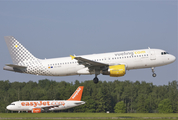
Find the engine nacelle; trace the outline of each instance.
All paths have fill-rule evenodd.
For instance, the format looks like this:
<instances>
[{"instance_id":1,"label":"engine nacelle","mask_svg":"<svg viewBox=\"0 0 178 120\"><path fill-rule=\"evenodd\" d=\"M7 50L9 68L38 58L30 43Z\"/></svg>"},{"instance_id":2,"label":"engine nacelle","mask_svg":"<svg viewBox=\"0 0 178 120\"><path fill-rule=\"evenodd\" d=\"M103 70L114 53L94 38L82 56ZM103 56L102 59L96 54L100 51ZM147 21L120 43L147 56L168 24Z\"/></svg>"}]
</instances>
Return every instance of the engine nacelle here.
<instances>
[{"instance_id":1,"label":"engine nacelle","mask_svg":"<svg viewBox=\"0 0 178 120\"><path fill-rule=\"evenodd\" d=\"M32 113L41 113L41 108L33 108L32 111Z\"/></svg>"},{"instance_id":2,"label":"engine nacelle","mask_svg":"<svg viewBox=\"0 0 178 120\"><path fill-rule=\"evenodd\" d=\"M110 75L112 77L117 77L124 76L126 72L126 68L125 65L121 64L123 65L119 65L109 66L108 70L102 72L103 75Z\"/></svg>"}]
</instances>

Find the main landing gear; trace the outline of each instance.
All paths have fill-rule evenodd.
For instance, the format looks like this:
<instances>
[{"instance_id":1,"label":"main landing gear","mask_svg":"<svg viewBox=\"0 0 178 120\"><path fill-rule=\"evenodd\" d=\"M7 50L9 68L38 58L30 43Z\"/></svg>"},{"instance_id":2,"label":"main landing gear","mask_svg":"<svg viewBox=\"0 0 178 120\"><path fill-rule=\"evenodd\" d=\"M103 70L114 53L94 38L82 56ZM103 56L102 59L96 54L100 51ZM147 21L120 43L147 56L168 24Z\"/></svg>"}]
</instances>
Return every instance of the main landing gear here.
<instances>
[{"instance_id":1,"label":"main landing gear","mask_svg":"<svg viewBox=\"0 0 178 120\"><path fill-rule=\"evenodd\" d=\"M155 77L156 77L156 73L154 73L154 67L150 68L152 69L152 74L153 72L152 76Z\"/></svg>"},{"instance_id":2,"label":"main landing gear","mask_svg":"<svg viewBox=\"0 0 178 120\"><path fill-rule=\"evenodd\" d=\"M95 78L93 80L94 83L97 84L99 80L97 77L97 75L101 74L100 73L100 70L96 69L95 70Z\"/></svg>"},{"instance_id":3,"label":"main landing gear","mask_svg":"<svg viewBox=\"0 0 178 120\"><path fill-rule=\"evenodd\" d=\"M94 83L97 84L99 80L97 77L97 75L93 80Z\"/></svg>"}]
</instances>

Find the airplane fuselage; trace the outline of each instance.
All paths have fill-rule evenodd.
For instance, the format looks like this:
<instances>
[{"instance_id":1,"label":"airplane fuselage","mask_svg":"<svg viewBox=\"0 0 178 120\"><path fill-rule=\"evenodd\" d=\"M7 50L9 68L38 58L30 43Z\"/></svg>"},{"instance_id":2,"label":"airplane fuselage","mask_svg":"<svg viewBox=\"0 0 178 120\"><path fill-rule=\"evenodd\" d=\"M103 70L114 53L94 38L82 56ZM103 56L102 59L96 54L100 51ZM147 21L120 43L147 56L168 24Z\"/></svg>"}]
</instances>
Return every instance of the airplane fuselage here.
<instances>
[{"instance_id":1,"label":"airplane fuselage","mask_svg":"<svg viewBox=\"0 0 178 120\"><path fill-rule=\"evenodd\" d=\"M62 110L67 109L78 106L86 103L83 101L75 101L59 100L51 100L43 101L45 100L39 101L40 100L36 101L38 100L34 101L17 101L13 102L5 108L9 109L7 110L16 111L32 111L33 108L43 108L44 111L46 107L47 109L47 110L51 111L56 110ZM48 107L49 105L49 109Z\"/></svg>"},{"instance_id":2,"label":"airplane fuselage","mask_svg":"<svg viewBox=\"0 0 178 120\"><path fill-rule=\"evenodd\" d=\"M98 83L98 80L97 75L101 74L105 75L109 75L112 77L118 77L123 76L126 74L126 70L136 69L147 68L152 68L153 76L154 77L156 77L156 74L154 72L154 68L160 66L166 65L171 63L175 61L176 59L173 55L169 54L165 51L160 49L147 49L133 50L127 51L115 52L96 54L85 55L77 56L65 57L49 59L39 59L35 57L20 43L13 37L11 36L6 36L5 39L8 48L11 56L12 58L13 64L8 64L7 63L3 70L6 70L24 73L31 74L47 76L59 76L80 75L84 75L95 74L95 78L93 79L94 83Z\"/></svg>"},{"instance_id":3,"label":"airplane fuselage","mask_svg":"<svg viewBox=\"0 0 178 120\"><path fill-rule=\"evenodd\" d=\"M56 110L62 110L78 106L85 104L85 102L81 100L82 95L84 86L79 86L76 90L68 100L39 100L29 101L31 100L27 101L17 101L13 102L5 108L8 110L15 111L29 111L33 113L38 113Z\"/></svg>"},{"instance_id":4,"label":"airplane fuselage","mask_svg":"<svg viewBox=\"0 0 178 120\"><path fill-rule=\"evenodd\" d=\"M120 52L116 52L97 54L85 55L81 55L82 58L85 58L94 61L107 64L111 66L112 65L116 65L123 64L126 66L126 70L136 69L147 68L156 67L166 65L171 63L175 61L175 57L174 56L169 54L163 50L157 49L139 49L141 50L124 51ZM81 75L94 74L94 70L90 72L88 68L81 64L76 60L74 58L72 61L71 57L62 57L64 58L44 59L39 59L32 61L30 61L22 62L18 65L27 66L26 70L21 69L23 73L35 74L37 75L56 76L60 76L77 75ZM102 73L102 69L100 72Z\"/></svg>"}]
</instances>

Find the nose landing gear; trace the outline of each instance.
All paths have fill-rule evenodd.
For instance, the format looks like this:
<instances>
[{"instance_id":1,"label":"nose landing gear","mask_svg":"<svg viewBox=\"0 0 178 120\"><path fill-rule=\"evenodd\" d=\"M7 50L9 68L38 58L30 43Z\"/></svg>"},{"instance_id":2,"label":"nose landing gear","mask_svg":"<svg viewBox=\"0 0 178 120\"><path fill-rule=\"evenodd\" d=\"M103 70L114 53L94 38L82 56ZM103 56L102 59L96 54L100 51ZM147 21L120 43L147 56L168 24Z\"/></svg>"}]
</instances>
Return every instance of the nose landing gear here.
<instances>
[{"instance_id":1,"label":"nose landing gear","mask_svg":"<svg viewBox=\"0 0 178 120\"><path fill-rule=\"evenodd\" d=\"M152 69L152 74L153 72L152 76L155 77L156 77L156 73L154 73L154 67L150 68Z\"/></svg>"}]
</instances>

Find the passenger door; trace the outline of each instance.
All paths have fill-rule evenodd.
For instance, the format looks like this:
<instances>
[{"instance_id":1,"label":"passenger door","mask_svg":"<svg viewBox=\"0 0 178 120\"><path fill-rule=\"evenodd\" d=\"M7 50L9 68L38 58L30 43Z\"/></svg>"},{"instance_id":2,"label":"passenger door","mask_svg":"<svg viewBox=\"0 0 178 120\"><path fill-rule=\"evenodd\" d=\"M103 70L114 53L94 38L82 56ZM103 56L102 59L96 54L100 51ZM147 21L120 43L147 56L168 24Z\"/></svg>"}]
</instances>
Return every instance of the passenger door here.
<instances>
[{"instance_id":1,"label":"passenger door","mask_svg":"<svg viewBox=\"0 0 178 120\"><path fill-rule=\"evenodd\" d=\"M155 50L154 52L154 50L150 50L150 60L156 60Z\"/></svg>"}]
</instances>

